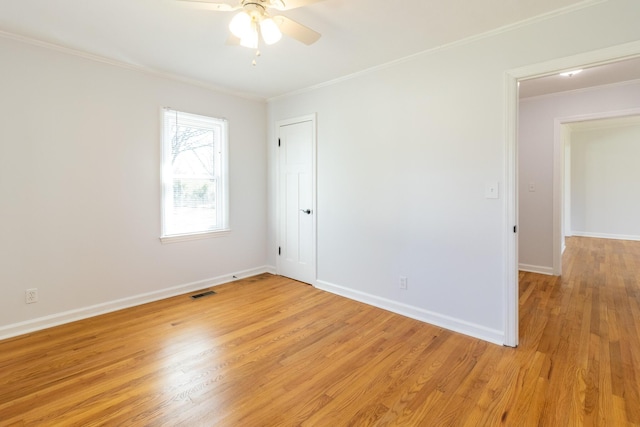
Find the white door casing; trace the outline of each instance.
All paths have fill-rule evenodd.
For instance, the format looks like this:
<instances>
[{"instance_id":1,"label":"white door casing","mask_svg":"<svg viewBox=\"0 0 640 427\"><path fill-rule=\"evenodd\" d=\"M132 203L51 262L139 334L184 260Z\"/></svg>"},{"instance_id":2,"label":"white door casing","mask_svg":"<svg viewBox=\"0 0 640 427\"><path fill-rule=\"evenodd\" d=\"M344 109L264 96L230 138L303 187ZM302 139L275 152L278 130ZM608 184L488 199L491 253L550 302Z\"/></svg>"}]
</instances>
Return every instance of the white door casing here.
<instances>
[{"instance_id":1,"label":"white door casing","mask_svg":"<svg viewBox=\"0 0 640 427\"><path fill-rule=\"evenodd\" d=\"M316 122L315 115L277 122L278 142L278 238L279 246L278 250L277 269L278 274L297 280L314 285L316 278L316 172L315 162L316 142Z\"/></svg>"}]
</instances>

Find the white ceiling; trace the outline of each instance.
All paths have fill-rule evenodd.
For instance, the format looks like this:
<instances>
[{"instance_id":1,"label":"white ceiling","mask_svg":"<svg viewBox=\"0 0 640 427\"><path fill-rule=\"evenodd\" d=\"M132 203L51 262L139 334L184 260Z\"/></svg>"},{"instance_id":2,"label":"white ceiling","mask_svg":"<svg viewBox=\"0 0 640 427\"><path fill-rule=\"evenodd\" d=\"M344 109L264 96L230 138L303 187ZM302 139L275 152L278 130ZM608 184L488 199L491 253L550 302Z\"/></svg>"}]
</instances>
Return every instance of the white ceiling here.
<instances>
[{"instance_id":1,"label":"white ceiling","mask_svg":"<svg viewBox=\"0 0 640 427\"><path fill-rule=\"evenodd\" d=\"M579 73L569 77L556 74L529 80L524 80L520 82L519 91L520 98L525 98L560 92L616 83L635 80L640 80L640 57L636 58L630 59L593 67L585 68Z\"/></svg>"},{"instance_id":2,"label":"white ceiling","mask_svg":"<svg viewBox=\"0 0 640 427\"><path fill-rule=\"evenodd\" d=\"M255 53L249 49L225 44L232 12L216 12L186 7L181 1L169 0L0 0L0 31L89 53L155 71L174 75L251 97L268 98L312 86L447 44L572 6L593 3L587 0L326 0L301 8L281 13L322 33L322 37L316 44L308 46L287 38L274 45L264 47L257 66L250 65Z\"/></svg>"}]
</instances>

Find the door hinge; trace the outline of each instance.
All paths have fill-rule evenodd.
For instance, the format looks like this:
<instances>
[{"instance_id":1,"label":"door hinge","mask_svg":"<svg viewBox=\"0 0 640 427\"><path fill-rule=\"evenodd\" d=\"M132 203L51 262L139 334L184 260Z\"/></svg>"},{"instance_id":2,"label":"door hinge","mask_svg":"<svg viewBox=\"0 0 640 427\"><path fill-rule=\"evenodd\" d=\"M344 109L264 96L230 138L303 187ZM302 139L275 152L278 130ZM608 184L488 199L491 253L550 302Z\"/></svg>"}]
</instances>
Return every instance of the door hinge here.
<instances>
[{"instance_id":1,"label":"door hinge","mask_svg":"<svg viewBox=\"0 0 640 427\"><path fill-rule=\"evenodd\" d=\"M513 232L516 233L517 233L517 226L514 226L513 228Z\"/></svg>"},{"instance_id":2,"label":"door hinge","mask_svg":"<svg viewBox=\"0 0 640 427\"><path fill-rule=\"evenodd\" d=\"M278 138L278 147L282 146L281 145L281 140L282 139Z\"/></svg>"},{"instance_id":3,"label":"door hinge","mask_svg":"<svg viewBox=\"0 0 640 427\"><path fill-rule=\"evenodd\" d=\"M281 247L279 247L278 250L278 255L281 255Z\"/></svg>"}]
</instances>

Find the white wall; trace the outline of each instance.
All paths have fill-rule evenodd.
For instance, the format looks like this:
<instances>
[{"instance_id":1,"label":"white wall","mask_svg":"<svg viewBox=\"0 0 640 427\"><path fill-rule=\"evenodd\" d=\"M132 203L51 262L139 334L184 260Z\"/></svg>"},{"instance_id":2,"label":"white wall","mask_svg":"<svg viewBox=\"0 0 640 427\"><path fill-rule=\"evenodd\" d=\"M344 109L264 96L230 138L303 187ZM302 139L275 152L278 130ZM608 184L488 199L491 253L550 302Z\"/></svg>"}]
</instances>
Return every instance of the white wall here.
<instances>
[{"instance_id":1,"label":"white wall","mask_svg":"<svg viewBox=\"0 0 640 427\"><path fill-rule=\"evenodd\" d=\"M0 39L0 198L0 337L13 335L29 330L149 300L230 279L232 274L247 271L263 270L266 263L266 108L264 102L244 99L168 79L6 39ZM160 109L163 105L194 113L228 118L230 126L230 214L232 231L228 236L212 239L166 244L160 244L160 141ZM34 287L39 289L39 303L27 305L24 301L24 290Z\"/></svg>"},{"instance_id":2,"label":"white wall","mask_svg":"<svg viewBox=\"0 0 640 427\"><path fill-rule=\"evenodd\" d=\"M499 200L484 198L485 183L498 180L503 187L506 172L504 71L557 58L640 39L640 28L630 16L638 13L638 2L622 0L604 3L508 31L441 49L308 91L270 101L268 123L316 112L318 117L318 278L316 286L496 342L504 342L505 274L505 236L510 230L503 194ZM276 235L275 208L272 203L269 240L275 249ZM275 145L271 143L271 195L275 195ZM400 274L409 277L408 291L400 291L397 284ZM276 251L270 251L270 262L275 264ZM557 37L569 33L573 37Z\"/></svg>"},{"instance_id":3,"label":"white wall","mask_svg":"<svg viewBox=\"0 0 640 427\"><path fill-rule=\"evenodd\" d=\"M572 234L600 237L623 238L640 240L640 169L637 164L640 157L640 121L629 124L586 129L574 129L571 134L571 220Z\"/></svg>"},{"instance_id":4,"label":"white wall","mask_svg":"<svg viewBox=\"0 0 640 427\"><path fill-rule=\"evenodd\" d=\"M553 269L553 188L554 132L555 120L591 115L606 114L640 107L640 82L636 81L623 84L598 87L585 90L566 92L521 100L519 107L519 139L518 143L519 163L519 261L523 269L550 273ZM530 192L528 187L531 182L535 183L535 192Z\"/></svg>"}]
</instances>

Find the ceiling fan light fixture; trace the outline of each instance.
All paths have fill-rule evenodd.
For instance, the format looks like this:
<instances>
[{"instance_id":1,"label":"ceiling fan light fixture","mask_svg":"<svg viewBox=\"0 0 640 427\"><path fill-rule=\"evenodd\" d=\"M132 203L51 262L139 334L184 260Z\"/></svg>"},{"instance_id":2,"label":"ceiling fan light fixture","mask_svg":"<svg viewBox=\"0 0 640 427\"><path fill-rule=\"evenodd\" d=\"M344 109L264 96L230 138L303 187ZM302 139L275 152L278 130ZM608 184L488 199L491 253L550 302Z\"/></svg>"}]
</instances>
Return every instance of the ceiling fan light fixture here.
<instances>
[{"instance_id":1,"label":"ceiling fan light fixture","mask_svg":"<svg viewBox=\"0 0 640 427\"><path fill-rule=\"evenodd\" d=\"M240 39L240 45L246 47L253 49L258 49L258 43L259 37L257 27L255 22L251 22L249 29Z\"/></svg>"},{"instance_id":2,"label":"ceiling fan light fixture","mask_svg":"<svg viewBox=\"0 0 640 427\"><path fill-rule=\"evenodd\" d=\"M260 30L262 37L266 44L270 45L276 43L282 38L282 34L276 23L270 18L266 18L260 21Z\"/></svg>"},{"instance_id":3,"label":"ceiling fan light fixture","mask_svg":"<svg viewBox=\"0 0 640 427\"><path fill-rule=\"evenodd\" d=\"M195 5L202 6L206 9L225 12L230 11L238 11L232 18L228 26L231 35L227 39L227 45L239 45L255 49L261 44L271 45L277 43L285 35L306 45L310 45L316 42L322 35L318 32L294 20L282 15L271 16L269 10L274 8L285 11L313 4L324 0L233 0L236 5L231 5L232 0L178 0L182 2L190 2Z\"/></svg>"},{"instance_id":4,"label":"ceiling fan light fixture","mask_svg":"<svg viewBox=\"0 0 640 427\"><path fill-rule=\"evenodd\" d=\"M244 11L241 11L233 17L229 25L229 29L233 35L241 39L248 37L253 30L252 25L252 19L249 14Z\"/></svg>"}]
</instances>

